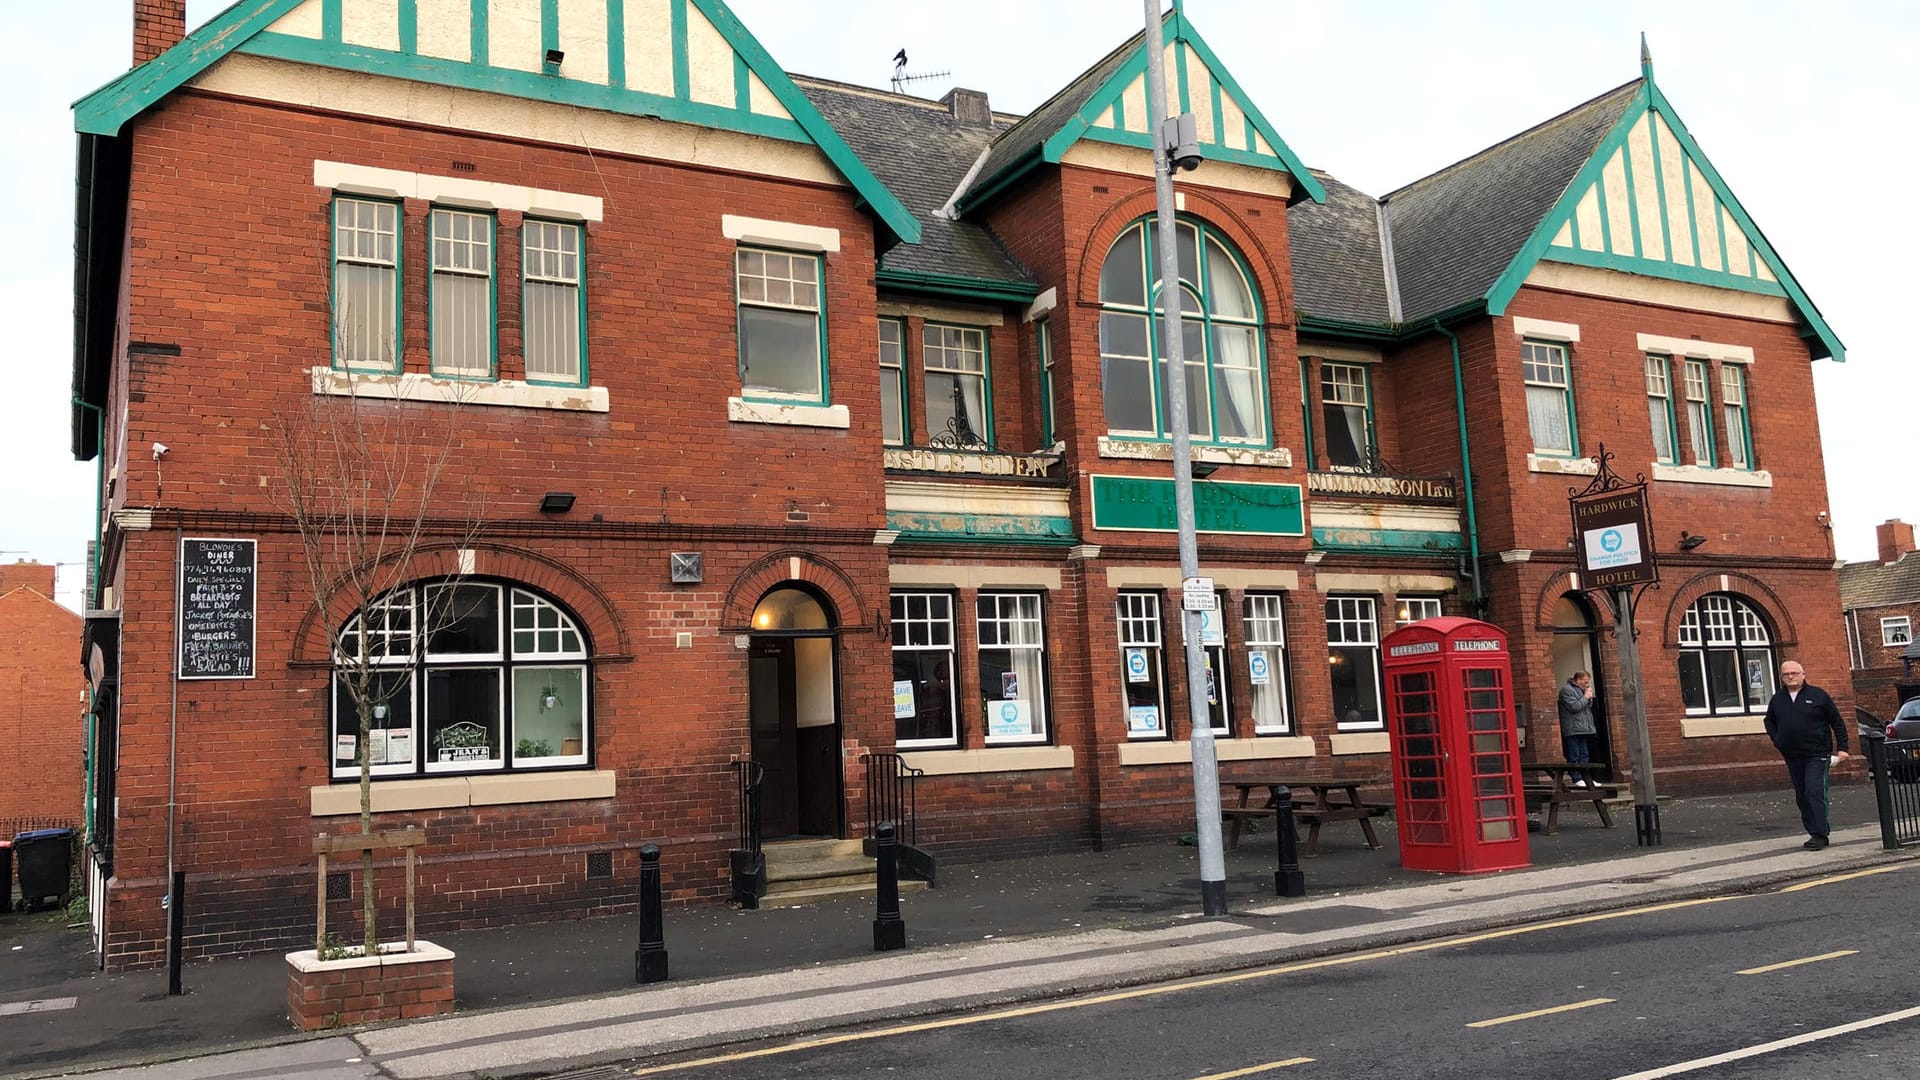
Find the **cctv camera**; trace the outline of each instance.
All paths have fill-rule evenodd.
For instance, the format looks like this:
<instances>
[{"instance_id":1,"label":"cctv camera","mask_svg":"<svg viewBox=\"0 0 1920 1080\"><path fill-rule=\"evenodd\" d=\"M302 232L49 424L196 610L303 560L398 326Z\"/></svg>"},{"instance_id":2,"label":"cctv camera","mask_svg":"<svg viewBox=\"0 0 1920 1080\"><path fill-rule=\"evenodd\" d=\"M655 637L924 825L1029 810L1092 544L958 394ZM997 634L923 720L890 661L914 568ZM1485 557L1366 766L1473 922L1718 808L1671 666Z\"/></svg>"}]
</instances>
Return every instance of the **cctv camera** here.
<instances>
[{"instance_id":1,"label":"cctv camera","mask_svg":"<svg viewBox=\"0 0 1920 1080\"><path fill-rule=\"evenodd\" d=\"M1166 154L1171 169L1175 171L1194 171L1202 163L1203 157L1197 141L1197 127L1195 117L1190 113L1184 113L1174 117L1169 117L1162 125L1161 134L1166 147Z\"/></svg>"},{"instance_id":2,"label":"cctv camera","mask_svg":"<svg viewBox=\"0 0 1920 1080\"><path fill-rule=\"evenodd\" d=\"M169 452L169 447L162 443L155 441L152 445L152 458L156 461L160 460L162 456Z\"/></svg>"}]
</instances>

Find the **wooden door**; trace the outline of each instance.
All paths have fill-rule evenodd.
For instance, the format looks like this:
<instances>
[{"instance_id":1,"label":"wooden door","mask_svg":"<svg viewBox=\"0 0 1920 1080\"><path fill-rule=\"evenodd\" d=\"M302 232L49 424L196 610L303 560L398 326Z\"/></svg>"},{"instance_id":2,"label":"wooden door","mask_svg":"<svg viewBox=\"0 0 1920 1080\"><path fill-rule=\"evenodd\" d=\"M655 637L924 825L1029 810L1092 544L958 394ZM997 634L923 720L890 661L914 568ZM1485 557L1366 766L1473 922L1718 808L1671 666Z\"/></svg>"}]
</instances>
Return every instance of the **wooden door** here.
<instances>
[{"instance_id":1,"label":"wooden door","mask_svg":"<svg viewBox=\"0 0 1920 1080\"><path fill-rule=\"evenodd\" d=\"M749 651L750 720L753 761L765 770L761 794L762 835L770 838L796 835L799 830L798 750L795 721L796 709L793 642L787 639L755 637Z\"/></svg>"}]
</instances>

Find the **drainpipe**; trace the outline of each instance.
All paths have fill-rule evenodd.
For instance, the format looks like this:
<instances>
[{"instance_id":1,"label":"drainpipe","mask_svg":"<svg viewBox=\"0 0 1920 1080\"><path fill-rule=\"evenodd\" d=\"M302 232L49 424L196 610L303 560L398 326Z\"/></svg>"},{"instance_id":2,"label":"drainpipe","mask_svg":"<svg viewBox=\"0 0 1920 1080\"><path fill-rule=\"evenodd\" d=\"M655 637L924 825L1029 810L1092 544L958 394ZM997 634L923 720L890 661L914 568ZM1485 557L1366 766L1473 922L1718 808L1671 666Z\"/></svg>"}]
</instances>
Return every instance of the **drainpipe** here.
<instances>
[{"instance_id":1,"label":"drainpipe","mask_svg":"<svg viewBox=\"0 0 1920 1080\"><path fill-rule=\"evenodd\" d=\"M103 543L104 479L105 470L104 413L101 407L85 401L75 394L71 404L92 411L96 422L96 503L93 519L94 537L92 548L91 578L94 589L83 599L83 611L98 608L98 591L101 586L101 563ZM93 680L88 677L88 708L84 735L83 816L87 840L91 843L98 807L94 805L96 757L96 701ZM82 657L82 668L86 671L86 658Z\"/></svg>"},{"instance_id":2,"label":"drainpipe","mask_svg":"<svg viewBox=\"0 0 1920 1080\"><path fill-rule=\"evenodd\" d=\"M1480 566L1480 549L1475 506L1474 485L1467 429L1461 355L1459 338L1436 319L1432 327L1450 340L1466 510L1470 560L1469 569L1473 584L1478 617L1484 618L1487 612L1488 603L1483 590Z\"/></svg>"}]
</instances>

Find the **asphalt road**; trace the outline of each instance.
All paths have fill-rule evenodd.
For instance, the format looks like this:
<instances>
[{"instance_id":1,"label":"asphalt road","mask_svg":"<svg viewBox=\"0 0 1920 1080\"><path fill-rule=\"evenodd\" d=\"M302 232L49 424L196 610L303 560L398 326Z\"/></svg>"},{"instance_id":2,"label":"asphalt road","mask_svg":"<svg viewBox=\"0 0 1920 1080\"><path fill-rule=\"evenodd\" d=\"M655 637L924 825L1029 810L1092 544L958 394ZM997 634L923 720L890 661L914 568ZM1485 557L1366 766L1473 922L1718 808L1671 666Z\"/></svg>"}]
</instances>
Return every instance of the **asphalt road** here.
<instances>
[{"instance_id":1,"label":"asphalt road","mask_svg":"<svg viewBox=\"0 0 1920 1080\"><path fill-rule=\"evenodd\" d=\"M1912 898L1920 870L1906 864L1767 892L1642 908L1067 1000L699 1055L678 1061L634 1061L621 1072L698 1080L907 1076L925 1080L1013 1077L1217 1080L1233 1077L1477 1080L1537 1077L1572 1080L1624 1078L1910 1077L1920 1052L1920 928Z\"/></svg>"}]
</instances>

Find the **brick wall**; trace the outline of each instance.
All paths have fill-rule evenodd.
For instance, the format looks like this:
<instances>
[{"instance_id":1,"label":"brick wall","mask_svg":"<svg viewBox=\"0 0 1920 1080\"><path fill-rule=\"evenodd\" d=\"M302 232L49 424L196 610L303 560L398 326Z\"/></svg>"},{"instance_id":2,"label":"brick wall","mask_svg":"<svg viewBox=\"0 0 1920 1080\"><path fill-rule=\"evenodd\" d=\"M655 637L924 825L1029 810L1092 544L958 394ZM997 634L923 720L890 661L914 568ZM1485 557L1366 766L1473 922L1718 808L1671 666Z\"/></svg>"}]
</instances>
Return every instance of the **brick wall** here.
<instances>
[{"instance_id":1,"label":"brick wall","mask_svg":"<svg viewBox=\"0 0 1920 1080\"><path fill-rule=\"evenodd\" d=\"M41 563L0 564L0 835L8 836L23 828L78 825L82 815L84 779L81 753L86 705L85 679L79 665L80 617L52 600L55 567Z\"/></svg>"}]
</instances>

